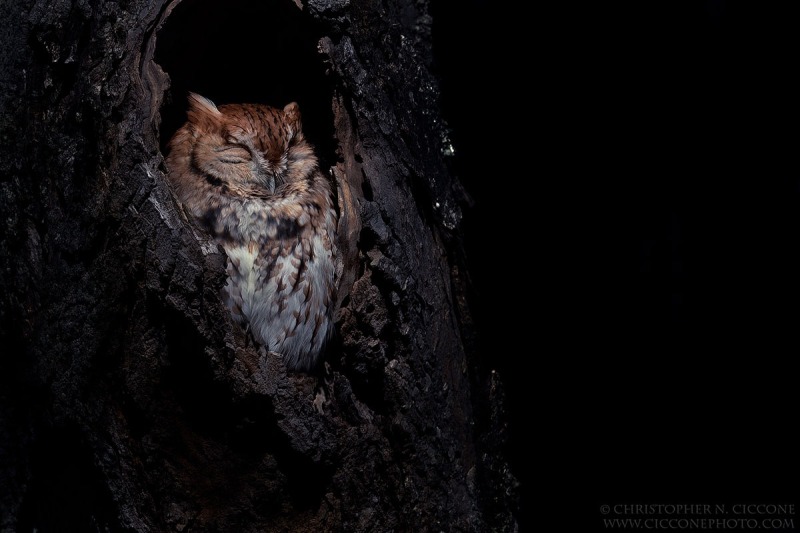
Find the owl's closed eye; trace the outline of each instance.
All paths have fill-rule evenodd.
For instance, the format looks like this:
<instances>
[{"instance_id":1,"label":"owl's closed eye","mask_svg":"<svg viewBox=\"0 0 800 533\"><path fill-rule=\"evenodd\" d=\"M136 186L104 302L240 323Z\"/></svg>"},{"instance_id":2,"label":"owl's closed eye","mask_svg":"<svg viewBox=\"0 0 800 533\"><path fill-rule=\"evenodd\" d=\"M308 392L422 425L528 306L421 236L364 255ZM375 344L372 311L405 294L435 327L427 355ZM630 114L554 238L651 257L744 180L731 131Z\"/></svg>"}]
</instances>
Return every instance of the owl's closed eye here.
<instances>
[{"instance_id":1,"label":"owl's closed eye","mask_svg":"<svg viewBox=\"0 0 800 533\"><path fill-rule=\"evenodd\" d=\"M224 163L231 164L250 164L252 161L251 153L241 145L228 141L228 144L216 148L213 150L219 154L219 160Z\"/></svg>"}]
</instances>

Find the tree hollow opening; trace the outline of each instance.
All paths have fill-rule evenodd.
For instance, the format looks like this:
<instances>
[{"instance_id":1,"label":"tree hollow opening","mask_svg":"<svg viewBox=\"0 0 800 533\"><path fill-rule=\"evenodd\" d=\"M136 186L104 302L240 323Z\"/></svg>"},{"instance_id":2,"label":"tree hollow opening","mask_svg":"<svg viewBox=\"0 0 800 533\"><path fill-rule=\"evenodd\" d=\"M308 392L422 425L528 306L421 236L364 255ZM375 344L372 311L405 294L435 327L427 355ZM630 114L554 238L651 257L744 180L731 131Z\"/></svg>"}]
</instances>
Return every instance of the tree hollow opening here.
<instances>
[{"instance_id":1,"label":"tree hollow opening","mask_svg":"<svg viewBox=\"0 0 800 533\"><path fill-rule=\"evenodd\" d=\"M235 103L258 103L280 108L293 101L299 103L306 137L315 147L324 169L335 161L335 148L332 107L332 82L326 75L322 56L318 51L318 42L323 33L321 26L291 0L274 0L259 2L232 0L222 3L215 0L185 0L176 7L159 32L155 52L155 60L170 77L170 86L166 93L161 112L160 145L163 154L172 135L186 120L187 96L190 91L201 94L218 104Z\"/></svg>"}]
</instances>

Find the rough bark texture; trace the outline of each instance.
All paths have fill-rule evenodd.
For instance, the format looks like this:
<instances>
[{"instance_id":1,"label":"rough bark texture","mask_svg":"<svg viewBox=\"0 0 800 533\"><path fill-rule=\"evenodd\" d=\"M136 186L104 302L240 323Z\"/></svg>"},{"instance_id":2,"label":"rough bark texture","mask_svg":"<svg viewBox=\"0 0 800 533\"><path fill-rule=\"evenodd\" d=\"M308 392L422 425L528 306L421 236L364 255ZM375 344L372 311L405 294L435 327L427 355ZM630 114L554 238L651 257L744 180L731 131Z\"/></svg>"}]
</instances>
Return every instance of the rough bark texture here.
<instances>
[{"instance_id":1,"label":"rough bark texture","mask_svg":"<svg viewBox=\"0 0 800 533\"><path fill-rule=\"evenodd\" d=\"M334 168L340 213L341 276L337 322L339 339L326 356L327 367L316 375L288 374L278 358L261 356L232 322L217 296L224 282L224 256L189 224L177 208L165 181L159 143L159 110L170 79L153 60L158 30L177 3L163 1L20 0L0 3L0 225L0 335L0 531L514 531L514 482L501 452L505 436L501 387L478 366L466 298L465 264L460 251L460 186L447 171L442 148L446 134L437 108L438 87L430 71L430 21L425 0L306 0L303 12L327 30L320 43L336 87L333 105L339 159Z\"/></svg>"}]
</instances>

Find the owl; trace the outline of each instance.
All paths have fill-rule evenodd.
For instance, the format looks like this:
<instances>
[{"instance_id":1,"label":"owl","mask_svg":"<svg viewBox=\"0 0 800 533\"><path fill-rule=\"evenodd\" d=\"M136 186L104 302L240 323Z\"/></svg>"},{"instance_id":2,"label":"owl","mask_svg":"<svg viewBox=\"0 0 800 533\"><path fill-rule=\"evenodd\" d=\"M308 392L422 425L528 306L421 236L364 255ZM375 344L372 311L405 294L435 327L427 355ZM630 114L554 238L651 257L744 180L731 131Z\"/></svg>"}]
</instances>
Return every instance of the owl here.
<instances>
[{"instance_id":1,"label":"owl","mask_svg":"<svg viewBox=\"0 0 800 533\"><path fill-rule=\"evenodd\" d=\"M195 221L221 245L227 256L227 280L222 296L235 320L242 324L259 344L282 355L288 368L302 371L312 369L332 332L332 307L334 288L334 236L336 221L330 182L320 169L313 148L304 138L298 104L292 102L282 109L253 104L216 105L206 98L190 92L187 122L171 138L166 163L169 181L176 197Z\"/></svg>"}]
</instances>

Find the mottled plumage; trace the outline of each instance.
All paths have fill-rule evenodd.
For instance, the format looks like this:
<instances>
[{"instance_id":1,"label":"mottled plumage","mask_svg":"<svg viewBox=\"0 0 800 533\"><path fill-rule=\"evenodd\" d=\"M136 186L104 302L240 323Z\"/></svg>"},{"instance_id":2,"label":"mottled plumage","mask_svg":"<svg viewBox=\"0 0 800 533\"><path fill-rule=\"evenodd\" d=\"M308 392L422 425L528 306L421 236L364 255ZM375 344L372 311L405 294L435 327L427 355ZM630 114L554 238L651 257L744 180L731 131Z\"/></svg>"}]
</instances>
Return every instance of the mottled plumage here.
<instances>
[{"instance_id":1,"label":"mottled plumage","mask_svg":"<svg viewBox=\"0 0 800 533\"><path fill-rule=\"evenodd\" d=\"M330 183L321 171L312 148L304 139L298 105L292 102L282 110L253 104L215 106L210 100L192 93L189 98L188 122L176 132L169 144L170 151L166 161L170 183L180 201L201 226L217 239L228 255L228 281L223 295L234 318L248 328L257 342L284 356L288 368L300 370L312 369L331 332L334 283L334 236L336 217L332 204Z\"/></svg>"}]
</instances>

